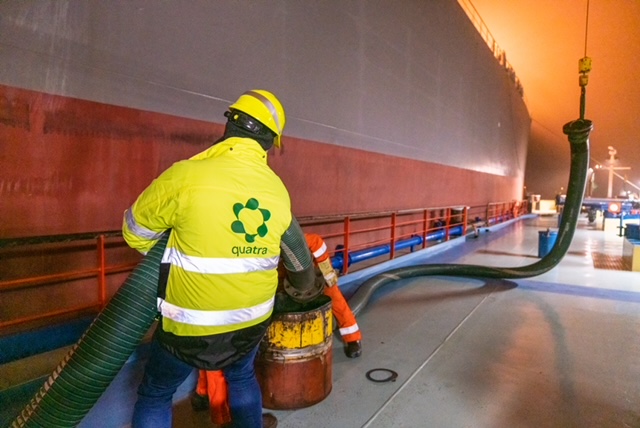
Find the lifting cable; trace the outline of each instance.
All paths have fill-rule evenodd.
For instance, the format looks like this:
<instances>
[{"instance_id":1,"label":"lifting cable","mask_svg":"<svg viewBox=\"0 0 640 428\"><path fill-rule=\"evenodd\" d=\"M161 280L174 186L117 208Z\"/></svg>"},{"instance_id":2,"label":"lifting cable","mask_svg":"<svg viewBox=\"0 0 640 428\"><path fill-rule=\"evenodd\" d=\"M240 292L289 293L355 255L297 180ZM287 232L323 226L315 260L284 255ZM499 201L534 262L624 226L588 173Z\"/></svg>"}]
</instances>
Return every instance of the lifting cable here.
<instances>
[{"instance_id":1,"label":"lifting cable","mask_svg":"<svg viewBox=\"0 0 640 428\"><path fill-rule=\"evenodd\" d=\"M570 172L564 209L561 217L557 239L549 253L540 260L530 265L518 267L495 267L461 264L424 264L392 269L381 273L363 282L348 301L355 315L365 306L375 291L385 285L401 279L430 275L481 278L508 279L518 279L538 276L554 268L566 254L570 246L581 210L589 168L589 135L593 128L592 121L584 118L586 101L586 88L588 81L588 74L591 70L591 60L586 54L587 29L585 29L585 56L579 60L579 85L581 89L579 119L566 123L563 127L563 133L567 135L571 150ZM587 28L588 24L588 0L587 1Z\"/></svg>"},{"instance_id":2,"label":"lifting cable","mask_svg":"<svg viewBox=\"0 0 640 428\"><path fill-rule=\"evenodd\" d=\"M43 386L9 425L13 428L32 427L37 428L74 427L83 419L114 378L150 327L156 315L155 302L159 263L166 244L166 235L147 255L131 274L110 302L48 379ZM564 124L563 131L568 137L571 149L571 163L567 196L556 242L547 256L529 266L506 268L453 264L429 264L393 269L376 276L364 282L349 301L355 315L364 307L374 292L383 285L405 278L427 275L460 276L494 278L524 278L539 275L555 267L566 253L570 245L581 208L586 182L589 159L589 147L588 138L592 128L592 122L583 118L586 93L587 75L591 68L591 61L586 55L586 44L585 40L585 57L580 60L581 112L580 119ZM397 374L390 369L375 369L367 374L373 382L394 381ZM372 372L387 372L389 377L380 379L372 376Z\"/></svg>"}]
</instances>

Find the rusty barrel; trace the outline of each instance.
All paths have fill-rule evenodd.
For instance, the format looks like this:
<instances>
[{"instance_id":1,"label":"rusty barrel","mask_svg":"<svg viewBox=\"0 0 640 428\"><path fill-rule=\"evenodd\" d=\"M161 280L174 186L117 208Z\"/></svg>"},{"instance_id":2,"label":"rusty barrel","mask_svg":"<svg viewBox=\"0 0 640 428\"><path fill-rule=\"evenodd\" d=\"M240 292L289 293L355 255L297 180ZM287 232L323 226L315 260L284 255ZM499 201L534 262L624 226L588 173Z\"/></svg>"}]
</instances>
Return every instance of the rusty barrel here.
<instances>
[{"instance_id":1,"label":"rusty barrel","mask_svg":"<svg viewBox=\"0 0 640 428\"><path fill-rule=\"evenodd\" d=\"M305 306L304 311L289 311L285 309L275 314L260 347L255 366L263 397L263 407L276 410L300 409L318 403L328 396L332 388L332 324L333 320L330 298L324 295L314 301L311 308Z\"/></svg>"}]
</instances>

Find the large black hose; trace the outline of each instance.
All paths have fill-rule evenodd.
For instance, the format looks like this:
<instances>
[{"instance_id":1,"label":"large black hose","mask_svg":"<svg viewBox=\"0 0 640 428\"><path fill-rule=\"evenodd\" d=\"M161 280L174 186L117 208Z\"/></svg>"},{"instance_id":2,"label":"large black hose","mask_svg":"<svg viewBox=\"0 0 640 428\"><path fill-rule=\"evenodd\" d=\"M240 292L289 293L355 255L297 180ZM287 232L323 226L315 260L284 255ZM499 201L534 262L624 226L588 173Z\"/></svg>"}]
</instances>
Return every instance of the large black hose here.
<instances>
[{"instance_id":1,"label":"large black hose","mask_svg":"<svg viewBox=\"0 0 640 428\"><path fill-rule=\"evenodd\" d=\"M565 205L563 212L555 245L545 257L531 265L519 267L492 267L475 265L455 264L427 264L391 269L369 279L363 283L349 300L349 304L355 315L365 306L375 291L387 284L400 279L431 275L513 279L531 277L540 275L548 271L557 265L565 255L570 245L581 210L587 177L589 161L589 135L593 127L591 121L582 118L563 125L563 132L567 134L571 149L571 165Z\"/></svg>"},{"instance_id":2,"label":"large black hose","mask_svg":"<svg viewBox=\"0 0 640 428\"><path fill-rule=\"evenodd\" d=\"M93 406L124 365L152 324L157 313L156 304L159 266L168 238L166 233L133 271L108 304L41 388L15 419L10 427L68 428L76 426ZM555 246L546 257L528 267L502 268L471 265L443 264L420 265L390 270L368 280L361 285L349 302L354 313L358 313L366 304L374 292L385 284L399 279L427 275L462 276L496 278L522 278L540 275L556 266L564 256L569 248L580 212L586 181L589 158L588 137L593 125L590 120L581 119L565 124L563 130L568 136L571 148L571 169L565 206Z\"/></svg>"},{"instance_id":3,"label":"large black hose","mask_svg":"<svg viewBox=\"0 0 640 428\"><path fill-rule=\"evenodd\" d=\"M131 273L110 301L45 383L15 419L10 427L15 428L24 427L65 428L77 426L106 389L131 355L153 323L157 313L157 288L160 262L167 243L167 232Z\"/></svg>"}]
</instances>

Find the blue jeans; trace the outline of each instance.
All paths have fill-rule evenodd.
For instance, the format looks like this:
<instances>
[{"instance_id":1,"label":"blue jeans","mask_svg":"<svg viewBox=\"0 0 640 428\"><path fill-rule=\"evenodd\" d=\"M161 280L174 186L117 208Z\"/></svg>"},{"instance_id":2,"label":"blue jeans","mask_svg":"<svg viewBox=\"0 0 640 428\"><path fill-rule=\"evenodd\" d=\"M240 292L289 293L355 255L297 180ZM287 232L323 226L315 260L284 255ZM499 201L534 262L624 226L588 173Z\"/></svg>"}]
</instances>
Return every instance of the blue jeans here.
<instances>
[{"instance_id":1,"label":"blue jeans","mask_svg":"<svg viewBox=\"0 0 640 428\"><path fill-rule=\"evenodd\" d=\"M153 340L151 345L150 356L146 366L142 381L138 389L138 398L134 408L132 423L132 428L170 428L172 424L172 404L173 394L192 372L194 368L175 357ZM228 384L229 405L232 419L232 427L243 428L262 428L262 395L254 372L254 360L258 349L257 345L251 352L236 362L222 369Z\"/></svg>"}]
</instances>

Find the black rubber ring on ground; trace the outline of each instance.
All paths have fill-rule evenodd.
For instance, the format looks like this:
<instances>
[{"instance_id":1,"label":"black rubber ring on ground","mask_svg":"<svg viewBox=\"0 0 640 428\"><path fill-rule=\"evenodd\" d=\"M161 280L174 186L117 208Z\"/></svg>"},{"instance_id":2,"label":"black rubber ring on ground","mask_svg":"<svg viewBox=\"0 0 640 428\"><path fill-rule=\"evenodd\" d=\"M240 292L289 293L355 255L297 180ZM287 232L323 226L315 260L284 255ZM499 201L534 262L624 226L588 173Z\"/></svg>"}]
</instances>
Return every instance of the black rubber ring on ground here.
<instances>
[{"instance_id":1,"label":"black rubber ring on ground","mask_svg":"<svg viewBox=\"0 0 640 428\"><path fill-rule=\"evenodd\" d=\"M380 383L381 382L387 382L392 381L392 382L396 380L398 376L398 373L392 370L384 368L377 368L375 369L369 370L366 374L367 379L371 381ZM372 377L372 374L376 372L385 372L389 374L389 376L385 378L380 379L376 379Z\"/></svg>"}]
</instances>

